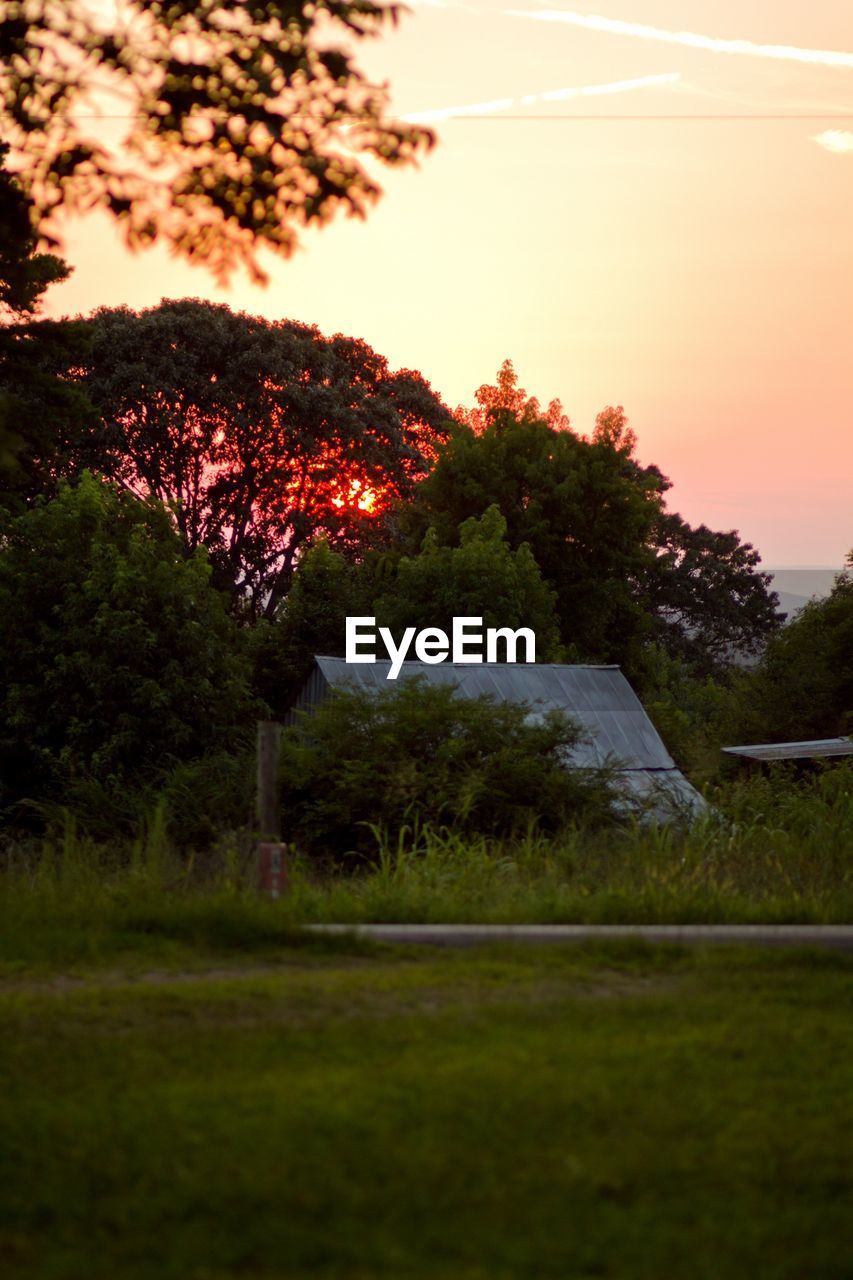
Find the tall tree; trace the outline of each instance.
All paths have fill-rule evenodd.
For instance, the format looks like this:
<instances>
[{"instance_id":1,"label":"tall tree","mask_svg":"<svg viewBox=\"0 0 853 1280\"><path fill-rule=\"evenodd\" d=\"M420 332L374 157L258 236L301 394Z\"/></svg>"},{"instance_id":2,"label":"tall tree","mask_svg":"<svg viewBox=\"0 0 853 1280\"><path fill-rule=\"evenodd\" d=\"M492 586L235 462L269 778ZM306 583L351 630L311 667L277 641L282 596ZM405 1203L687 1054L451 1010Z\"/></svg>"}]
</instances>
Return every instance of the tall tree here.
<instances>
[{"instance_id":1,"label":"tall tree","mask_svg":"<svg viewBox=\"0 0 853 1280\"><path fill-rule=\"evenodd\" d=\"M72 363L82 349L83 336L79 326L39 320L37 316L44 292L50 285L68 278L70 268L54 254L39 252L31 224L29 203L19 182L7 169L8 146L0 143L0 506L16 510L53 483L61 458L65 457L78 430L88 419L89 407L82 390L56 377L51 368Z\"/></svg>"},{"instance_id":2,"label":"tall tree","mask_svg":"<svg viewBox=\"0 0 853 1280\"><path fill-rule=\"evenodd\" d=\"M197 300L186 300L135 313L125 308L95 312L90 357L80 376L103 421L83 460L141 494L151 494L173 505L177 522L190 551L203 543L209 550L218 582L256 614L273 615L288 587L299 552L309 540L323 533L337 549L359 546L378 510L395 498L408 497L448 430L449 413L419 374L406 370L392 373L386 360L362 341L341 336L324 338L316 328L291 322L274 323Z\"/></svg>"},{"instance_id":3,"label":"tall tree","mask_svg":"<svg viewBox=\"0 0 853 1280\"><path fill-rule=\"evenodd\" d=\"M470 409L461 406L457 408L455 418L470 427L476 434L480 434L496 421L501 414L511 413L519 418L545 421L554 429L566 430L570 429L570 421L558 399L552 400L545 411L541 410L538 399L528 395L525 389L519 386L517 373L511 360L506 359L499 369L495 384L482 384L475 394L475 406Z\"/></svg>"},{"instance_id":4,"label":"tall tree","mask_svg":"<svg viewBox=\"0 0 853 1280\"><path fill-rule=\"evenodd\" d=\"M736 531L716 532L703 525L693 528L678 513L662 510L654 526L655 559L646 578L647 597L654 612L659 638L669 653L682 655L696 671L709 675L735 657L759 654L785 615L777 614L778 596L768 588L772 577L759 571L760 555L750 544L741 542Z\"/></svg>"},{"instance_id":5,"label":"tall tree","mask_svg":"<svg viewBox=\"0 0 853 1280\"><path fill-rule=\"evenodd\" d=\"M409 163L433 140L430 131L389 120L387 87L369 82L346 46L396 23L401 6L365 0L121 0L107 7L80 0L28 0L0 5L0 113L4 135L25 160L21 174L39 233L50 234L56 210L106 209L119 220L129 246L148 245L160 237L181 254L207 265L223 278L239 263L263 280L256 250L262 246L286 255L293 251L298 228L326 223L338 208L361 217L381 192L358 156L396 165ZM109 147L97 122L100 113L122 119L124 126L115 146Z\"/></svg>"},{"instance_id":6,"label":"tall tree","mask_svg":"<svg viewBox=\"0 0 853 1280\"><path fill-rule=\"evenodd\" d=\"M558 656L559 630L555 608L555 592L545 583L528 545L523 544L513 551L507 540L507 523L496 504L489 507L481 518L471 517L460 526L458 547L440 546L435 529L428 530L418 555L400 559L394 580L374 604L378 620L400 636L407 627L440 627L450 634L454 616L481 616L484 627L511 628L527 627L535 631L537 661L552 661Z\"/></svg>"},{"instance_id":7,"label":"tall tree","mask_svg":"<svg viewBox=\"0 0 853 1280\"><path fill-rule=\"evenodd\" d=\"M509 545L516 549L526 542L547 583L556 591L561 640L581 661L619 661L632 671L639 663L641 645L652 627L639 597L641 582L653 558L648 542L658 510L657 482L644 484L619 450L606 441L586 442L568 430L554 430L547 422L503 410L478 435L466 426L458 427L427 478L418 487L412 509L399 517L414 547L431 526L440 542L450 546L458 543L463 522L496 504L506 522Z\"/></svg>"},{"instance_id":8,"label":"tall tree","mask_svg":"<svg viewBox=\"0 0 853 1280\"><path fill-rule=\"evenodd\" d=\"M544 578L556 592L562 642L583 660L620 662L634 677L643 673L645 643L657 639L704 671L712 671L736 649L757 649L778 624L775 596L767 590L767 577L757 572L758 554L734 533L715 533L703 526L695 530L664 504L670 482L655 465L641 465L635 457L636 439L621 406L605 408L598 416L589 439L575 434L556 401L544 417L536 400L519 388L509 361L500 370L497 386L477 391L478 408L458 425L430 475L418 486L411 510L397 513L397 525L408 547L416 547L429 526L447 546L458 542L461 524L496 503L505 519L510 545L528 544Z\"/></svg>"},{"instance_id":9,"label":"tall tree","mask_svg":"<svg viewBox=\"0 0 853 1280\"><path fill-rule=\"evenodd\" d=\"M238 656L234 625L227 616L221 596L211 589L204 551L187 558L168 511L154 500L143 502L85 473L75 487L63 482L55 499L37 504L7 524L0 549L0 809L23 798L61 802L68 788L88 778L107 786L137 785L162 773L177 760L191 760L233 743L253 714L243 662Z\"/></svg>"}]
</instances>

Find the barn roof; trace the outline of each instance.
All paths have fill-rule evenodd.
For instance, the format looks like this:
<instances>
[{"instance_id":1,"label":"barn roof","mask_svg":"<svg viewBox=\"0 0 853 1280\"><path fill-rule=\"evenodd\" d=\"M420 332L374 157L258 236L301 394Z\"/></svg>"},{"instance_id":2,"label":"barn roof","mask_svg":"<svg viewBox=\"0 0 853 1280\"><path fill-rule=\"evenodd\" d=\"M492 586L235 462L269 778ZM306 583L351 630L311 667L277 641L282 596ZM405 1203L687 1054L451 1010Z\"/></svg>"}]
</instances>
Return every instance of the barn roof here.
<instances>
[{"instance_id":1,"label":"barn roof","mask_svg":"<svg viewBox=\"0 0 853 1280\"><path fill-rule=\"evenodd\" d=\"M475 697L488 693L498 701L531 703L532 709L543 712L555 707L567 711L584 727L586 740L574 752L575 763L585 766L600 765L607 758L618 758L627 768L668 769L676 767L633 689L619 667L551 664L456 664L449 662L431 665L412 660L402 663L399 680L419 676L434 684L456 683L464 696ZM347 684L375 690L394 688L387 678L391 663L387 659L370 664L347 664L343 658L319 657L315 660L322 677L332 688Z\"/></svg>"},{"instance_id":2,"label":"barn roof","mask_svg":"<svg viewBox=\"0 0 853 1280\"><path fill-rule=\"evenodd\" d=\"M475 697L487 693L499 701L528 703L534 715L556 707L568 713L582 728L582 739L570 754L569 763L577 767L593 767L608 763L617 765L625 793L639 801L662 789L680 805L695 811L704 806L700 796L680 773L629 682L617 666L605 665L452 663L428 664L409 660L402 664L398 680L419 676L433 684L455 684L463 696ZM311 709L326 698L330 689L346 686L379 691L395 687L387 678L391 661L349 664L342 658L317 656L314 668L294 704L293 712Z\"/></svg>"}]
</instances>

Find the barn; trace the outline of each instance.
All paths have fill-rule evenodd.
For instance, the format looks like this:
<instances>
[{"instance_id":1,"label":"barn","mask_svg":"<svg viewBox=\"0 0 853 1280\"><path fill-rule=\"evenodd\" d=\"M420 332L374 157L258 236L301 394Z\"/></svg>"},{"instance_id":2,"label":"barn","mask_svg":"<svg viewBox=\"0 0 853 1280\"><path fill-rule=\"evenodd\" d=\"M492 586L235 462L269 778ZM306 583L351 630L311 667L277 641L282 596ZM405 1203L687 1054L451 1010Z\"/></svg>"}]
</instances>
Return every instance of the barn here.
<instances>
[{"instance_id":1,"label":"barn","mask_svg":"<svg viewBox=\"0 0 853 1280\"><path fill-rule=\"evenodd\" d=\"M604 665L453 663L428 664L417 661L403 662L399 680L420 676L432 683L455 683L461 697L475 697L486 693L499 701L524 702L534 715L556 707L567 713L582 727L583 737L567 759L568 767L595 767L609 762L617 768L617 780L627 806L658 820L695 817L706 808L704 800L677 768L635 692L618 666ZM287 719L292 723L299 712L309 712L324 701L334 689L347 686L379 692L394 687L387 679L391 661L349 664L343 658L316 656L313 669L295 700Z\"/></svg>"}]
</instances>

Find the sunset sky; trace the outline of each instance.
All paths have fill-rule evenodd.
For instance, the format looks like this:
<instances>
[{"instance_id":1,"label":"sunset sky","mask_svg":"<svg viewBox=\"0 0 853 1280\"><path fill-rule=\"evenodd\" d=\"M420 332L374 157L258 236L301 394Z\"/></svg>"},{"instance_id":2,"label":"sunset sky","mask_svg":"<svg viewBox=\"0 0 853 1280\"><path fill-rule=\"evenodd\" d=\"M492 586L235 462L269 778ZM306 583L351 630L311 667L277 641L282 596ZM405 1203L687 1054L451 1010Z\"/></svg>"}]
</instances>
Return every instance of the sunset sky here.
<instances>
[{"instance_id":1,"label":"sunset sky","mask_svg":"<svg viewBox=\"0 0 853 1280\"><path fill-rule=\"evenodd\" d=\"M853 541L853 5L841 0L601 0L591 12L557 4L430 1L417 4L396 31L360 49L359 60L373 78L390 80L394 112L434 123L440 143L417 169L381 173L385 196L365 223L343 220L305 238L303 250L289 262L263 257L272 281L265 290L237 277L225 288L159 249L130 257L105 216L66 223L66 255L75 268L71 281L52 290L46 314L71 314L103 305L153 306L163 297L201 296L273 318L291 318L364 338L395 365L419 369L451 406L472 403L475 390L510 356L525 387L543 402L559 396L577 429L586 432L602 406L622 403L637 433L641 460L657 463L674 482L670 503L692 522L740 531L770 565L840 565Z\"/></svg>"}]
</instances>

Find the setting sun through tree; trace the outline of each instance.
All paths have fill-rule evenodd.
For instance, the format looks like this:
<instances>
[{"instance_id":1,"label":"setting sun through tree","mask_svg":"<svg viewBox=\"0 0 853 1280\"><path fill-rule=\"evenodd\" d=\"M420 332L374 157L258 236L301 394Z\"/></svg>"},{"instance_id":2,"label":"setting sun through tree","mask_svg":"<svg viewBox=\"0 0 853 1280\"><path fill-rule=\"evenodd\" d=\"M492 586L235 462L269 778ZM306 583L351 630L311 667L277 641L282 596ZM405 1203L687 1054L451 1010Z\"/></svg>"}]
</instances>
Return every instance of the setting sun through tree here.
<instances>
[{"instance_id":1,"label":"setting sun through tree","mask_svg":"<svg viewBox=\"0 0 853 1280\"><path fill-rule=\"evenodd\" d=\"M380 497L379 490L365 485L362 481L353 480L346 495L332 498L332 505L340 509L353 508L371 515L375 514Z\"/></svg>"}]
</instances>

